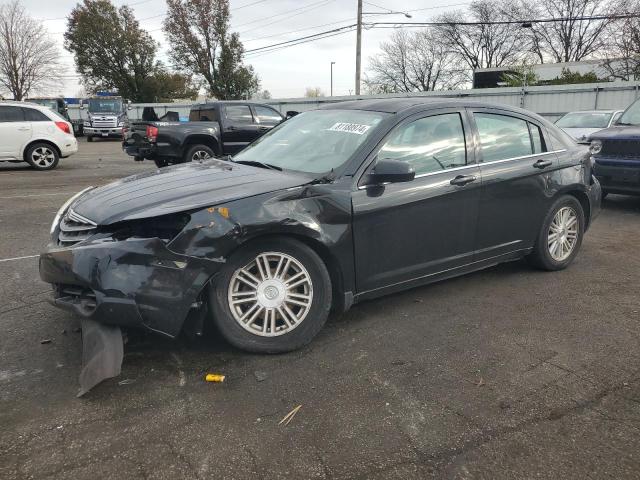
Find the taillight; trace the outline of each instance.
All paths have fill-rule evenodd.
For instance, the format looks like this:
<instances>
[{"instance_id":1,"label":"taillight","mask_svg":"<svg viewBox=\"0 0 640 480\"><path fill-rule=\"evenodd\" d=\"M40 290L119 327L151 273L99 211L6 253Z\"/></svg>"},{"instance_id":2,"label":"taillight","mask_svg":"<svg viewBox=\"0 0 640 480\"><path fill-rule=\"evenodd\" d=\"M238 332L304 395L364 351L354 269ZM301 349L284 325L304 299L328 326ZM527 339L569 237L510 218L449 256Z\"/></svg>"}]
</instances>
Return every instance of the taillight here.
<instances>
[{"instance_id":1,"label":"taillight","mask_svg":"<svg viewBox=\"0 0 640 480\"><path fill-rule=\"evenodd\" d=\"M149 142L156 142L158 134L158 128L154 126L150 125L147 125L146 130L146 136Z\"/></svg>"},{"instance_id":2,"label":"taillight","mask_svg":"<svg viewBox=\"0 0 640 480\"><path fill-rule=\"evenodd\" d=\"M71 134L71 132L69 124L66 122L60 121L56 121L55 123L58 128L62 131L67 134Z\"/></svg>"}]
</instances>

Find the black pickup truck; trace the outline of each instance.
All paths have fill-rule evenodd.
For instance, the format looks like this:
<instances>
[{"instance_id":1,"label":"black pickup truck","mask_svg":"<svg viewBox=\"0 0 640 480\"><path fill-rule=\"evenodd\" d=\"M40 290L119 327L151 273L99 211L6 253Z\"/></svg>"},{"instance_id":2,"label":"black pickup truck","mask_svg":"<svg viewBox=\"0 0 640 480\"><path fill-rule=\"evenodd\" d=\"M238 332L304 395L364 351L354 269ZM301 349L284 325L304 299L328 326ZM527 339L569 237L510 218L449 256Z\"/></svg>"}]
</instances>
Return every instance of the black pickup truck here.
<instances>
[{"instance_id":1,"label":"black pickup truck","mask_svg":"<svg viewBox=\"0 0 640 480\"><path fill-rule=\"evenodd\" d=\"M138 161L146 159L154 160L158 167L163 167L168 165L234 154L284 120L283 116L278 111L267 105L240 101L219 101L210 103L195 105L190 109L189 122L165 121L168 115L159 120L131 121L123 134L123 149ZM155 115L152 111L147 117Z\"/></svg>"},{"instance_id":2,"label":"black pickup truck","mask_svg":"<svg viewBox=\"0 0 640 480\"><path fill-rule=\"evenodd\" d=\"M591 134L589 138L593 164L593 172L601 184L603 197L610 193L632 195L640 195L640 100L638 100L627 108L617 121L614 126Z\"/></svg>"}]
</instances>

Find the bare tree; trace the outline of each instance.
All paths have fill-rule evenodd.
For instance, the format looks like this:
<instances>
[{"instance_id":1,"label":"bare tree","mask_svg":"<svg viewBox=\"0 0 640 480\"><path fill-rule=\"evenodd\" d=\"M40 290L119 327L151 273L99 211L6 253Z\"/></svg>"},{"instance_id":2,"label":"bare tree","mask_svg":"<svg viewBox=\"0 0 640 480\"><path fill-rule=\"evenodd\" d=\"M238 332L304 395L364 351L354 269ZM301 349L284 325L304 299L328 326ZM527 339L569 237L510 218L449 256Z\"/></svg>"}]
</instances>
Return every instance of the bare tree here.
<instances>
[{"instance_id":1,"label":"bare tree","mask_svg":"<svg viewBox=\"0 0 640 480\"><path fill-rule=\"evenodd\" d=\"M390 93L430 91L456 88L464 82L464 69L455 66L456 60L453 53L447 49L432 31L426 30L410 32L401 29L395 31L388 42L384 42L380 45L381 53L369 59L369 68L364 81L367 90L371 93Z\"/></svg>"},{"instance_id":2,"label":"bare tree","mask_svg":"<svg viewBox=\"0 0 640 480\"><path fill-rule=\"evenodd\" d=\"M526 0L522 0L522 8L529 12L528 18L548 19L553 18L562 20L551 22L533 22L529 33L532 43L532 49L540 62L563 62L578 61L597 55L606 45L606 36L607 30L614 20L610 18L599 20L578 20L585 17L604 16L614 14L620 8L617 2L597 0L539 0L533 3Z\"/></svg>"},{"instance_id":3,"label":"bare tree","mask_svg":"<svg viewBox=\"0 0 640 480\"><path fill-rule=\"evenodd\" d=\"M640 78L640 18L629 18L610 23L607 27L606 53L602 65L607 72L611 77L623 80L634 80ZM630 0L618 4L619 11L629 13L640 13L640 1L636 0Z\"/></svg>"},{"instance_id":4,"label":"bare tree","mask_svg":"<svg viewBox=\"0 0 640 480\"><path fill-rule=\"evenodd\" d=\"M519 16L519 7L510 0L495 2L488 0L476 0L470 4L468 12L457 11L445 13L437 19L443 24L436 27L436 34L440 41L472 70L480 68L500 67L517 63L523 60L530 54L528 41L519 24L496 24L491 22L510 21L514 15Z\"/></svg>"},{"instance_id":5,"label":"bare tree","mask_svg":"<svg viewBox=\"0 0 640 480\"><path fill-rule=\"evenodd\" d=\"M18 0L14 0L9 3L0 6L0 86L11 94L15 100L23 100L34 89L52 88L59 85L62 70L58 62L59 52L55 42L51 40L47 31L42 25L27 14L24 8Z\"/></svg>"}]
</instances>

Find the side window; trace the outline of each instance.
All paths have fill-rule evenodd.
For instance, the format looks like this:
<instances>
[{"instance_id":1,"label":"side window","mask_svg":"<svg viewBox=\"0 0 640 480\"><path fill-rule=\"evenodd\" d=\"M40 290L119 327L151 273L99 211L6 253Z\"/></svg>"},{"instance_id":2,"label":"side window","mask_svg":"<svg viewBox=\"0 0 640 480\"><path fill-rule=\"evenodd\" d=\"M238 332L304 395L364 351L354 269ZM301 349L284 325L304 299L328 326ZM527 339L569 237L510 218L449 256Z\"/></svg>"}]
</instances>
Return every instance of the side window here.
<instances>
[{"instance_id":1,"label":"side window","mask_svg":"<svg viewBox=\"0 0 640 480\"><path fill-rule=\"evenodd\" d=\"M396 129L378 153L378 159L395 159L409 162L413 167L417 175L435 172L466 165L466 147L462 120L459 113L451 113L422 118L401 126Z\"/></svg>"},{"instance_id":2,"label":"side window","mask_svg":"<svg viewBox=\"0 0 640 480\"><path fill-rule=\"evenodd\" d=\"M22 108L14 106L0 106L0 122L21 122L25 121L23 110Z\"/></svg>"},{"instance_id":3,"label":"side window","mask_svg":"<svg viewBox=\"0 0 640 480\"><path fill-rule=\"evenodd\" d=\"M25 120L33 122L46 121L53 121L43 113L37 110L29 108L23 108Z\"/></svg>"},{"instance_id":4,"label":"side window","mask_svg":"<svg viewBox=\"0 0 640 480\"><path fill-rule=\"evenodd\" d=\"M482 151L483 162L487 162L531 155L533 151L528 126L526 121L518 118L499 114L482 113L476 112L474 116L478 130Z\"/></svg>"},{"instance_id":5,"label":"side window","mask_svg":"<svg viewBox=\"0 0 640 480\"><path fill-rule=\"evenodd\" d=\"M227 119L232 123L237 124L249 124L253 123L253 118L249 106L245 105L228 105L224 107L225 109L225 115Z\"/></svg>"},{"instance_id":6,"label":"side window","mask_svg":"<svg viewBox=\"0 0 640 480\"><path fill-rule=\"evenodd\" d=\"M276 124L282 121L282 116L276 111L270 108L257 105L253 107L258 119L261 124Z\"/></svg>"},{"instance_id":7,"label":"side window","mask_svg":"<svg viewBox=\"0 0 640 480\"><path fill-rule=\"evenodd\" d=\"M529 123L529 125L534 153L541 153L549 151L546 146L542 132L539 126Z\"/></svg>"}]
</instances>

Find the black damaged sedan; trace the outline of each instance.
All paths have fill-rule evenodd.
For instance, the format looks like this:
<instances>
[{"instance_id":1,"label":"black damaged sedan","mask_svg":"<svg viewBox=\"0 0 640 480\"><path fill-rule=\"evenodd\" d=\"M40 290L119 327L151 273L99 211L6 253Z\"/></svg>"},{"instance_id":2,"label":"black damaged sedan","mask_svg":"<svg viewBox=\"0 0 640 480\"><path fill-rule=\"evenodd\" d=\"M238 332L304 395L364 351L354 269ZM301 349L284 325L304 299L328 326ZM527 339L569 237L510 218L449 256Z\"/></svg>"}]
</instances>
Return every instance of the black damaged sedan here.
<instances>
[{"instance_id":1,"label":"black damaged sedan","mask_svg":"<svg viewBox=\"0 0 640 480\"><path fill-rule=\"evenodd\" d=\"M66 202L52 223L52 241L40 259L40 277L53 285L55 305L105 324L145 328L174 338L187 322L213 321L222 335L236 347L257 352L278 352L296 349L310 341L321 329L330 311L344 311L356 302L525 257L541 269L558 270L567 267L577 255L585 232L600 208L601 189L591 170L588 152L543 118L521 109L445 99L406 98L339 103L295 116L229 159L185 164L130 177L102 187L87 189Z\"/></svg>"}]
</instances>

